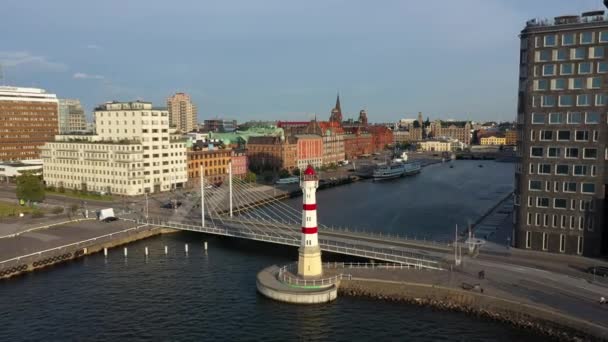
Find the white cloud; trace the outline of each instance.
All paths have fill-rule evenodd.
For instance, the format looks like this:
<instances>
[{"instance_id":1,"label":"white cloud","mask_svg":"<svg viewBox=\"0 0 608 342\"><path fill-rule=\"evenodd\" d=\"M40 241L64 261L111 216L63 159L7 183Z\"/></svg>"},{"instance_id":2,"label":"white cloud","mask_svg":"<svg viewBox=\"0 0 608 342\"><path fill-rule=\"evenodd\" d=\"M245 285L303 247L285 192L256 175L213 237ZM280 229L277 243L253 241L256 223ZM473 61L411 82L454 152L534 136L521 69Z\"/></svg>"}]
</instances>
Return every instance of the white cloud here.
<instances>
[{"instance_id":1,"label":"white cloud","mask_svg":"<svg viewBox=\"0 0 608 342\"><path fill-rule=\"evenodd\" d=\"M73 74L73 78L76 79L91 79L102 80L106 78L102 75L87 74L87 73L78 72Z\"/></svg>"},{"instance_id":2,"label":"white cloud","mask_svg":"<svg viewBox=\"0 0 608 342\"><path fill-rule=\"evenodd\" d=\"M87 50L88 49L97 50L101 50L102 48L101 46L94 44L90 44L86 45Z\"/></svg>"},{"instance_id":3,"label":"white cloud","mask_svg":"<svg viewBox=\"0 0 608 342\"><path fill-rule=\"evenodd\" d=\"M35 55L26 51L0 51L0 63L5 67L24 67L30 69L34 69L38 71L43 71L62 72L68 69L67 65L61 63L49 61L46 56Z\"/></svg>"}]
</instances>

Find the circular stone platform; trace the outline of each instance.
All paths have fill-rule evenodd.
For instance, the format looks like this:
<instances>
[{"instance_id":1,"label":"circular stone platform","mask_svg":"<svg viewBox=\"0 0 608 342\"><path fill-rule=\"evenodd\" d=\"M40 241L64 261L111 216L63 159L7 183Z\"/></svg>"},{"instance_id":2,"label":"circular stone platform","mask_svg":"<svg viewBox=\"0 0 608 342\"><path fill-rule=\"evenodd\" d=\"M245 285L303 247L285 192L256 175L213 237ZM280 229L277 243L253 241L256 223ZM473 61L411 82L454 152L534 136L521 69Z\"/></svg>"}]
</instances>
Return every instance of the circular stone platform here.
<instances>
[{"instance_id":1,"label":"circular stone platform","mask_svg":"<svg viewBox=\"0 0 608 342\"><path fill-rule=\"evenodd\" d=\"M279 280L279 276L284 269L282 269L275 265L263 269L257 275L256 285L258 291L266 297L279 301L297 304L315 304L331 302L337 298L338 284L328 279L317 284L318 280L312 281L307 281L307 285L301 284L296 284Z\"/></svg>"}]
</instances>

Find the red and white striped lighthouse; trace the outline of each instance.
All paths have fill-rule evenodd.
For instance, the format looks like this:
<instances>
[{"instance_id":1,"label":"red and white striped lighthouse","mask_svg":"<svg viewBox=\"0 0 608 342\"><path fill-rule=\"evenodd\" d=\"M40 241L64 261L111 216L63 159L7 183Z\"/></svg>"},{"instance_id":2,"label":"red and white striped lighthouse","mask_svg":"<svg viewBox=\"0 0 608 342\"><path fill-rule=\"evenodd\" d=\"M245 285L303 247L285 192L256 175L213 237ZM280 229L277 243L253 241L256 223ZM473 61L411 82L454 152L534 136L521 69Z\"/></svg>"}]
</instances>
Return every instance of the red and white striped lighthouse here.
<instances>
[{"instance_id":1,"label":"red and white striped lighthouse","mask_svg":"<svg viewBox=\"0 0 608 342\"><path fill-rule=\"evenodd\" d=\"M300 184L303 194L302 230L301 239L301 244L299 250L298 275L308 277L314 277L322 275L321 252L318 243L317 211L316 196L316 190L318 187L318 178L313 167L309 165L304 172Z\"/></svg>"}]
</instances>

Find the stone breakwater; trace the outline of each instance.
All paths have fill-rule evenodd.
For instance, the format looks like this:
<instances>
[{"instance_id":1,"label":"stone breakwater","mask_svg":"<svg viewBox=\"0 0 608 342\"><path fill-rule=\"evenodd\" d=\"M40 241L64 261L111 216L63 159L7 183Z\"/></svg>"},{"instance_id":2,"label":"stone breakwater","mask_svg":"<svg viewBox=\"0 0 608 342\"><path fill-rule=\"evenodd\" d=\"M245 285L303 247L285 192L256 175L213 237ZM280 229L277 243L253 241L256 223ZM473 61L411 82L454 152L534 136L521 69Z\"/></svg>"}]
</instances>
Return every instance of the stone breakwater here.
<instances>
[{"instance_id":1,"label":"stone breakwater","mask_svg":"<svg viewBox=\"0 0 608 342\"><path fill-rule=\"evenodd\" d=\"M546 336L563 341L608 341L608 331L604 327L548 309L528 304L467 291L451 288L422 284L352 278L354 279L341 281L338 291L338 295L358 296L394 302L400 302L414 305L429 306L441 310L459 312L482 318L509 324L518 328L529 329L536 331Z\"/></svg>"}]
</instances>

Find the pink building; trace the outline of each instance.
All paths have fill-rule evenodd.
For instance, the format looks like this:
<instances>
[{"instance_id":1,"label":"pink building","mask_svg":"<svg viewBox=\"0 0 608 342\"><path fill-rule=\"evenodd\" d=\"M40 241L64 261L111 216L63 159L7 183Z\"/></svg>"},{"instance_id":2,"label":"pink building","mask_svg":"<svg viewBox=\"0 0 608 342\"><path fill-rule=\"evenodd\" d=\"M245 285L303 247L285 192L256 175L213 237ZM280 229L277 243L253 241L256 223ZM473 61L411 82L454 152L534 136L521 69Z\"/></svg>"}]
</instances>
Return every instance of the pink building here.
<instances>
[{"instance_id":1,"label":"pink building","mask_svg":"<svg viewBox=\"0 0 608 342\"><path fill-rule=\"evenodd\" d=\"M232 164L232 172L234 177L244 178L247 173L248 169L248 159L244 151L233 150L231 158Z\"/></svg>"}]
</instances>

